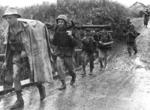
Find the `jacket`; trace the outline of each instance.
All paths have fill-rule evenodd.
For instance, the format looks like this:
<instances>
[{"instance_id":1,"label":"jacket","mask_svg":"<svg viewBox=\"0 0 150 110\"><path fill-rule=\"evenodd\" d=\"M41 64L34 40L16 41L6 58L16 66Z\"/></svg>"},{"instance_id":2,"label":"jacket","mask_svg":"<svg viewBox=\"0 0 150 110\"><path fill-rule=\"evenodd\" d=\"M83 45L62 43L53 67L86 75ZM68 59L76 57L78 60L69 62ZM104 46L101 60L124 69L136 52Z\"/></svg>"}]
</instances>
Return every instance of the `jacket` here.
<instances>
[{"instance_id":1,"label":"jacket","mask_svg":"<svg viewBox=\"0 0 150 110\"><path fill-rule=\"evenodd\" d=\"M23 27L21 31L20 30L20 35L22 39L22 42L23 44L28 57L30 66L31 73L34 74L34 81L37 82L51 82L52 80L52 70L50 62L49 49L50 49L49 46L50 45L47 39L48 39L47 29L46 28L44 24L39 21L33 20L22 19L18 19L18 22L21 22L23 25ZM8 63L9 63L9 59L12 59L11 53L12 55L12 49L11 51L10 45L8 41L9 34L9 26L8 26L5 33L6 43L6 51L5 55L6 55L5 61Z\"/></svg>"}]
</instances>

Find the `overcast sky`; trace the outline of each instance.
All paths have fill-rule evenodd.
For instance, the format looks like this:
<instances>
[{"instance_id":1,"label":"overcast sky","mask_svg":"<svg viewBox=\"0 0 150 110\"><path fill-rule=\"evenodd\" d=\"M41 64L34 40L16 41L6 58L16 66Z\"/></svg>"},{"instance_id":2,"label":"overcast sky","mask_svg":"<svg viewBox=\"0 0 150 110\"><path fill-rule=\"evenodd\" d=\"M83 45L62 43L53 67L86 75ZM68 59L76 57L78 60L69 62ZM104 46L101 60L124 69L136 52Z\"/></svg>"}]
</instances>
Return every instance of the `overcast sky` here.
<instances>
[{"instance_id":1,"label":"overcast sky","mask_svg":"<svg viewBox=\"0 0 150 110\"><path fill-rule=\"evenodd\" d=\"M36 4L40 4L44 2L45 1L47 1L51 3L56 3L57 0L0 0L0 5L3 6L15 6L19 7L30 6ZM145 4L146 5L150 4L150 0L113 0L111 1L116 1L128 7L130 6L137 1L137 2L141 2Z\"/></svg>"}]
</instances>

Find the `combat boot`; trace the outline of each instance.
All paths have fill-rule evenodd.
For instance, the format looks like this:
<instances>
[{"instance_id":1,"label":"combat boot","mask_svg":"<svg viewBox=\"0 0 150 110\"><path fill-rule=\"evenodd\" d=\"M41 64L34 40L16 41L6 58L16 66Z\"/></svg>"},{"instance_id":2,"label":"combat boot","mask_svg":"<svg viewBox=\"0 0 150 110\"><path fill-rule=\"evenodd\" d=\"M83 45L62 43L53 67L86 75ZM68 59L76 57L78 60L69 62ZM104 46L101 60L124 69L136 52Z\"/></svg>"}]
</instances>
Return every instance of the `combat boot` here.
<instances>
[{"instance_id":1,"label":"combat boot","mask_svg":"<svg viewBox=\"0 0 150 110\"><path fill-rule=\"evenodd\" d=\"M100 69L101 71L103 67L104 69L103 62L102 58L101 57L99 60L100 65Z\"/></svg>"},{"instance_id":2,"label":"combat boot","mask_svg":"<svg viewBox=\"0 0 150 110\"><path fill-rule=\"evenodd\" d=\"M66 89L66 85L65 80L63 80L61 81L62 85L59 89L58 87L58 90L62 90Z\"/></svg>"},{"instance_id":3,"label":"combat boot","mask_svg":"<svg viewBox=\"0 0 150 110\"><path fill-rule=\"evenodd\" d=\"M89 75L93 75L93 71L90 71Z\"/></svg>"},{"instance_id":4,"label":"combat boot","mask_svg":"<svg viewBox=\"0 0 150 110\"><path fill-rule=\"evenodd\" d=\"M128 47L127 50L130 57L132 56L132 52L131 47Z\"/></svg>"},{"instance_id":5,"label":"combat boot","mask_svg":"<svg viewBox=\"0 0 150 110\"><path fill-rule=\"evenodd\" d=\"M24 106L24 102L22 96L21 91L16 91L17 99L17 101L12 105L11 109L15 109L20 108Z\"/></svg>"},{"instance_id":6,"label":"combat boot","mask_svg":"<svg viewBox=\"0 0 150 110\"><path fill-rule=\"evenodd\" d=\"M73 85L75 83L76 77L76 75L73 71L72 76L72 78L70 84L71 85Z\"/></svg>"},{"instance_id":7,"label":"combat boot","mask_svg":"<svg viewBox=\"0 0 150 110\"><path fill-rule=\"evenodd\" d=\"M39 83L37 86L39 91L40 97L40 99L41 101L45 99L46 96L44 84L43 86L42 83Z\"/></svg>"},{"instance_id":8,"label":"combat boot","mask_svg":"<svg viewBox=\"0 0 150 110\"><path fill-rule=\"evenodd\" d=\"M138 51L136 50L138 49L134 49L134 55L136 55Z\"/></svg>"}]
</instances>

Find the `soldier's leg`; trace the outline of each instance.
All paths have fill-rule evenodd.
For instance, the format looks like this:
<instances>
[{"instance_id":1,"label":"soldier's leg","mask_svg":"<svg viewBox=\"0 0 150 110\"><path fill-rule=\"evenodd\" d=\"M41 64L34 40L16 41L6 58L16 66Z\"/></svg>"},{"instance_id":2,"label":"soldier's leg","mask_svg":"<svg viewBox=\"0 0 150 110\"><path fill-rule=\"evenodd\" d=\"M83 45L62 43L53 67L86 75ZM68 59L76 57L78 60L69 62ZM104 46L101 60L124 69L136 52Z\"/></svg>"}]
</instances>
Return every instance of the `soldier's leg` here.
<instances>
[{"instance_id":1,"label":"soldier's leg","mask_svg":"<svg viewBox=\"0 0 150 110\"><path fill-rule=\"evenodd\" d=\"M86 74L86 67L87 66L83 65L82 64L83 72L82 76L85 76Z\"/></svg>"},{"instance_id":2,"label":"soldier's leg","mask_svg":"<svg viewBox=\"0 0 150 110\"><path fill-rule=\"evenodd\" d=\"M108 51L109 50L104 50L104 67L106 67L107 63Z\"/></svg>"},{"instance_id":3,"label":"soldier's leg","mask_svg":"<svg viewBox=\"0 0 150 110\"><path fill-rule=\"evenodd\" d=\"M12 73L12 69L6 69L8 70L3 70L4 78L4 82L3 89L6 90L11 89L13 85L13 78Z\"/></svg>"},{"instance_id":4,"label":"soldier's leg","mask_svg":"<svg viewBox=\"0 0 150 110\"><path fill-rule=\"evenodd\" d=\"M100 68L101 70L104 66L103 63L103 59L104 55L103 51L99 49L99 56Z\"/></svg>"},{"instance_id":5,"label":"soldier's leg","mask_svg":"<svg viewBox=\"0 0 150 110\"><path fill-rule=\"evenodd\" d=\"M58 90L62 90L66 89L65 76L66 71L65 70L64 59L60 57L57 57L56 62L56 66L59 77L60 80L62 84L63 85L59 88L58 89Z\"/></svg>"},{"instance_id":6,"label":"soldier's leg","mask_svg":"<svg viewBox=\"0 0 150 110\"><path fill-rule=\"evenodd\" d=\"M100 65L100 69L102 69L104 67L103 64L103 58L99 58Z\"/></svg>"},{"instance_id":7,"label":"soldier's leg","mask_svg":"<svg viewBox=\"0 0 150 110\"><path fill-rule=\"evenodd\" d=\"M70 85L73 85L75 83L76 75L74 70L73 59L72 57L65 57L64 62L65 66L69 73L69 74L72 78L70 82Z\"/></svg>"},{"instance_id":8,"label":"soldier's leg","mask_svg":"<svg viewBox=\"0 0 150 110\"><path fill-rule=\"evenodd\" d=\"M89 57L90 63L90 75L94 74L93 73L94 65L94 55L92 53Z\"/></svg>"},{"instance_id":9,"label":"soldier's leg","mask_svg":"<svg viewBox=\"0 0 150 110\"><path fill-rule=\"evenodd\" d=\"M73 71L69 71L71 75L72 78L70 82L70 85L73 85L75 83L76 77L76 73L72 70Z\"/></svg>"},{"instance_id":10,"label":"soldier's leg","mask_svg":"<svg viewBox=\"0 0 150 110\"><path fill-rule=\"evenodd\" d=\"M40 100L43 101L45 98L46 97L45 88L43 84L44 83L39 82L38 81L36 85L39 91L40 96Z\"/></svg>"},{"instance_id":11,"label":"soldier's leg","mask_svg":"<svg viewBox=\"0 0 150 110\"><path fill-rule=\"evenodd\" d=\"M86 69L87 61L88 57L87 59L87 55L84 51L81 55L81 64L83 69L83 73L82 76L85 76L86 74Z\"/></svg>"},{"instance_id":12,"label":"soldier's leg","mask_svg":"<svg viewBox=\"0 0 150 110\"><path fill-rule=\"evenodd\" d=\"M57 79L58 77L56 66L56 60L57 56L56 55L52 55L51 59L52 69L53 79Z\"/></svg>"},{"instance_id":13,"label":"soldier's leg","mask_svg":"<svg viewBox=\"0 0 150 110\"><path fill-rule=\"evenodd\" d=\"M127 45L127 50L130 57L132 54L132 52L131 45Z\"/></svg>"},{"instance_id":14,"label":"soldier's leg","mask_svg":"<svg viewBox=\"0 0 150 110\"><path fill-rule=\"evenodd\" d=\"M136 43L134 43L132 47L132 48L134 51L134 55L138 54L136 53L138 52Z\"/></svg>"},{"instance_id":15,"label":"soldier's leg","mask_svg":"<svg viewBox=\"0 0 150 110\"><path fill-rule=\"evenodd\" d=\"M17 97L17 100L11 108L11 109L15 109L21 107L25 106L24 105L24 101L23 100L21 91L22 91L20 79L20 67L18 65L14 64L13 65L13 77L14 85Z\"/></svg>"}]
</instances>

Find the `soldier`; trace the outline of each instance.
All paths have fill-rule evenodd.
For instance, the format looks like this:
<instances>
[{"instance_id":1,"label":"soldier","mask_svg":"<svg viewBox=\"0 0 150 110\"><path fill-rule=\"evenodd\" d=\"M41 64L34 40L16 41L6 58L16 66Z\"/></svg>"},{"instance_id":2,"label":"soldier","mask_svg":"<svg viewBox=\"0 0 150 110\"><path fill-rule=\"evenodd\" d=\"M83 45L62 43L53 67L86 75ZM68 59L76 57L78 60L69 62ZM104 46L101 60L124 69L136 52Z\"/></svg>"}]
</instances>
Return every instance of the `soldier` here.
<instances>
[{"instance_id":1,"label":"soldier","mask_svg":"<svg viewBox=\"0 0 150 110\"><path fill-rule=\"evenodd\" d=\"M138 50L137 52L136 40L135 42L136 37L141 33L136 32L133 25L130 25L130 27L127 33L126 32L126 36L127 50L130 57L132 54L132 50L134 50L134 55L137 54Z\"/></svg>"},{"instance_id":2,"label":"soldier","mask_svg":"<svg viewBox=\"0 0 150 110\"><path fill-rule=\"evenodd\" d=\"M126 27L130 25L131 24L132 24L130 20L130 18L127 18L126 22L125 23Z\"/></svg>"},{"instance_id":3,"label":"soldier","mask_svg":"<svg viewBox=\"0 0 150 110\"><path fill-rule=\"evenodd\" d=\"M62 84L62 86L57 90L62 90L66 89L66 85L65 76L66 73L69 73L70 77L71 75L72 77L70 84L71 85L73 85L75 83L76 75L74 71L73 59L72 57L74 49L74 48L77 44L76 45L76 41L72 36L70 32L69 30L68 32L67 20L67 16L65 15L59 15L56 20L57 24L57 26L55 30L54 37L52 40L52 43L55 47L56 45L57 50L55 55L57 56L56 61L56 66L59 77Z\"/></svg>"},{"instance_id":4,"label":"soldier","mask_svg":"<svg viewBox=\"0 0 150 110\"><path fill-rule=\"evenodd\" d=\"M144 25L147 29L147 27L149 21L149 17L150 15L148 9L146 9L146 11L144 13Z\"/></svg>"},{"instance_id":5,"label":"soldier","mask_svg":"<svg viewBox=\"0 0 150 110\"><path fill-rule=\"evenodd\" d=\"M83 69L83 74L81 75L85 76L86 74L86 67L89 61L90 65L90 75L94 74L93 73L94 65L94 59L95 45L92 37L93 37L91 34L91 30L87 29L86 28L85 36L81 39L82 45L82 51L81 56L82 62L81 60Z\"/></svg>"},{"instance_id":6,"label":"soldier","mask_svg":"<svg viewBox=\"0 0 150 110\"><path fill-rule=\"evenodd\" d=\"M109 49L110 51L111 45L112 43L113 45L113 39L111 35L110 36L110 32L109 34L105 29L103 29L100 34L99 37L99 42L98 40L99 45L98 43L99 51L99 57L100 65L100 69L105 68L107 64L107 58Z\"/></svg>"},{"instance_id":7,"label":"soldier","mask_svg":"<svg viewBox=\"0 0 150 110\"><path fill-rule=\"evenodd\" d=\"M12 68L13 70L13 79L15 91L17 96L17 100L11 108L12 109L16 109L24 106L24 101L22 97L22 89L20 79L21 68L24 64L23 63L25 59L28 59L30 64L29 65L30 70L32 73L32 75L34 71L34 81L36 82L39 92L41 101L44 100L45 96L46 96L45 92L45 88L43 84L46 80L47 77L50 78L49 76L45 77L46 72L45 72L47 69L44 68L51 68L47 67L42 66L46 63L47 64L42 58L41 54L46 54L46 52L44 53L40 52L38 43L35 36L33 29L27 22L18 21L18 17L19 19L21 16L17 11L16 9L12 7L8 7L2 17L7 21L9 25L7 29L6 30L5 37L6 35L6 52L4 64L2 66L3 69ZM48 52L47 55L48 57Z\"/></svg>"}]
</instances>

